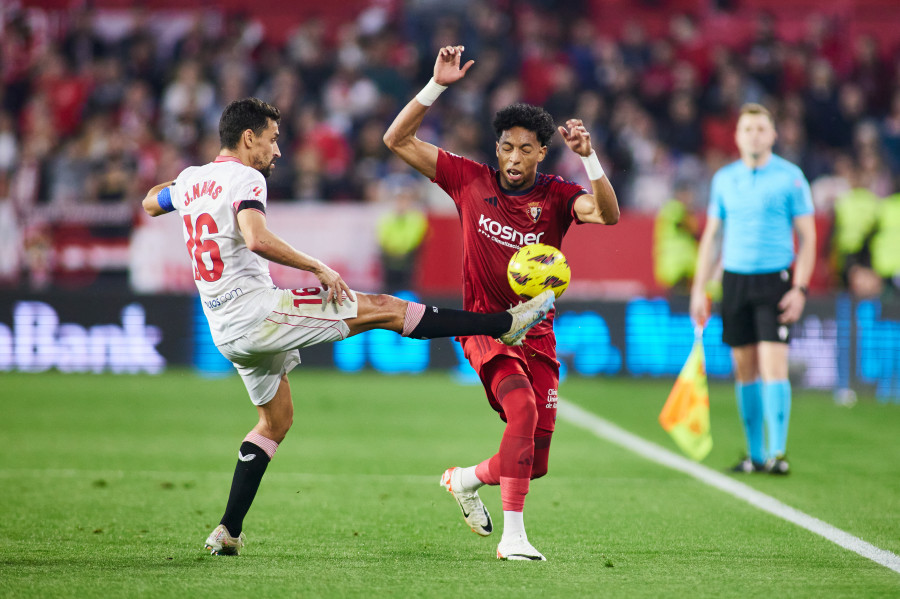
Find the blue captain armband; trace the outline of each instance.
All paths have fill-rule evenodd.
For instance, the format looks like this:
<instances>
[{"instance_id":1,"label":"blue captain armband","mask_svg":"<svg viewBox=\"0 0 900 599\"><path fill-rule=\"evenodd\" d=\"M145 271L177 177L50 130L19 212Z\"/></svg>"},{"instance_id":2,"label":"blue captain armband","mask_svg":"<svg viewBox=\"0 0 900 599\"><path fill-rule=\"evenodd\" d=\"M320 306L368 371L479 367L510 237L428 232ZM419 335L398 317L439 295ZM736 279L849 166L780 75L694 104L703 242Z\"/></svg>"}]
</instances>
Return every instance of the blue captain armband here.
<instances>
[{"instance_id":1,"label":"blue captain armband","mask_svg":"<svg viewBox=\"0 0 900 599\"><path fill-rule=\"evenodd\" d=\"M167 186L160 191L157 195L157 200L161 208L166 212L171 212L175 210L175 208L172 203L170 186Z\"/></svg>"}]
</instances>

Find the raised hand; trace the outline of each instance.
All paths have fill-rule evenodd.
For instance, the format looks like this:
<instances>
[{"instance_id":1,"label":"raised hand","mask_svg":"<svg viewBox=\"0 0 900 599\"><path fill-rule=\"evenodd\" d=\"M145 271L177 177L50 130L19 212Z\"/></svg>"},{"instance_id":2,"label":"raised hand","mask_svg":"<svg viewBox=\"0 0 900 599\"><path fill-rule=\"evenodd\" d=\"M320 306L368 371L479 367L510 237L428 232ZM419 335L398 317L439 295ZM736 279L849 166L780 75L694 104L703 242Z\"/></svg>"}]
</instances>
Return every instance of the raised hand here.
<instances>
[{"instance_id":1,"label":"raised hand","mask_svg":"<svg viewBox=\"0 0 900 599\"><path fill-rule=\"evenodd\" d=\"M465 46L446 46L441 48L437 57L434 69L433 76L436 83L446 86L451 84L464 77L469 68L474 64L475 60L470 60L460 69L461 56Z\"/></svg>"},{"instance_id":2,"label":"raised hand","mask_svg":"<svg viewBox=\"0 0 900 599\"><path fill-rule=\"evenodd\" d=\"M571 150L580 155L586 157L590 155L592 148L590 138L590 134L584 126L582 120L578 119L568 119L565 127L558 127L559 132L563 137L567 145Z\"/></svg>"}]
</instances>

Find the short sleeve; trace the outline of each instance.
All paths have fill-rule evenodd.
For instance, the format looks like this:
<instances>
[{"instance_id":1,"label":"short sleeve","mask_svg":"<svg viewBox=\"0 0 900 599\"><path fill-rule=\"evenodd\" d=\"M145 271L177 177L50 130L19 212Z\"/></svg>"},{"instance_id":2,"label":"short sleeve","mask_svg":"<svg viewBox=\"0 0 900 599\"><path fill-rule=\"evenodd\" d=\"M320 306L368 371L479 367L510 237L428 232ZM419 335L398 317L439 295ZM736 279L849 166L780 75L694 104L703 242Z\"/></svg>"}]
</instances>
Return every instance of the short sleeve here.
<instances>
[{"instance_id":1,"label":"short sleeve","mask_svg":"<svg viewBox=\"0 0 900 599\"><path fill-rule=\"evenodd\" d=\"M241 178L236 188L236 193L233 199L232 206L235 211L246 208L252 208L264 213L267 202L267 188L265 180L262 174L258 171L249 167L247 170L247 176Z\"/></svg>"},{"instance_id":2,"label":"short sleeve","mask_svg":"<svg viewBox=\"0 0 900 599\"><path fill-rule=\"evenodd\" d=\"M455 203L459 204L462 189L465 183L473 179L477 172L484 166L473 161L451 153L439 148L435 179L431 179L452 198Z\"/></svg>"},{"instance_id":3,"label":"short sleeve","mask_svg":"<svg viewBox=\"0 0 900 599\"><path fill-rule=\"evenodd\" d=\"M723 186L721 172L714 174L711 184L709 202L707 212L707 216L717 218L721 220L725 219L723 196Z\"/></svg>"},{"instance_id":4,"label":"short sleeve","mask_svg":"<svg viewBox=\"0 0 900 599\"><path fill-rule=\"evenodd\" d=\"M812 199L810 186L806 178L799 170L792 176L791 193L791 211L794 217L801 216L814 213L814 207Z\"/></svg>"},{"instance_id":5,"label":"short sleeve","mask_svg":"<svg viewBox=\"0 0 900 599\"><path fill-rule=\"evenodd\" d=\"M186 179L196 167L191 166L183 170L176 178L170 189L170 195L173 207L177 210L184 209L185 205L185 194L187 187L185 183Z\"/></svg>"}]
</instances>

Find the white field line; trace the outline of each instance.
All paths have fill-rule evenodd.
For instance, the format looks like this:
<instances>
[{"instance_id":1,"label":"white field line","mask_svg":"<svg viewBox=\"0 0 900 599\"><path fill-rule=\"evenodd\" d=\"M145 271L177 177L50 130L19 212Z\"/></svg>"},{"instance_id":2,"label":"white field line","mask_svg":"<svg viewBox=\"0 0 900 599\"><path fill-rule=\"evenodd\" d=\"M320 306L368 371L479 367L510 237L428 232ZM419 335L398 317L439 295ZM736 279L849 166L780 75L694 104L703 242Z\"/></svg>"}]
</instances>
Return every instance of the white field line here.
<instances>
[{"instance_id":1,"label":"white field line","mask_svg":"<svg viewBox=\"0 0 900 599\"><path fill-rule=\"evenodd\" d=\"M842 547L894 571L900 573L900 556L871 544L831 525L787 505L778 500L732 478L681 456L637 436L570 402L560 400L558 404L558 416L570 423L656 463L684 473L706 484L731 495L775 516L797 525L825 538Z\"/></svg>"}]
</instances>

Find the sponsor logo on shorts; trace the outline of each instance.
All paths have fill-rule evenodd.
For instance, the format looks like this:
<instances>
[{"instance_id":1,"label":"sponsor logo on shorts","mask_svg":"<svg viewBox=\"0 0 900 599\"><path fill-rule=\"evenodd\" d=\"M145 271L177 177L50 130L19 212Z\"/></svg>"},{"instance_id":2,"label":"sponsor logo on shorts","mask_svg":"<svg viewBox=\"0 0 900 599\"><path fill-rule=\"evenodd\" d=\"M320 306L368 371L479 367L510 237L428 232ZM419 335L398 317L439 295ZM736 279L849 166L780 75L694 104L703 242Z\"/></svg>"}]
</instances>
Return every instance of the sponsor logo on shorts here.
<instances>
[{"instance_id":1,"label":"sponsor logo on shorts","mask_svg":"<svg viewBox=\"0 0 900 599\"><path fill-rule=\"evenodd\" d=\"M778 336L781 341L786 341L788 337L789 332L789 328L785 325L781 325L778 329Z\"/></svg>"},{"instance_id":2,"label":"sponsor logo on shorts","mask_svg":"<svg viewBox=\"0 0 900 599\"><path fill-rule=\"evenodd\" d=\"M556 409L558 401L558 389L549 389L548 391L547 402L545 407L549 409Z\"/></svg>"}]
</instances>

